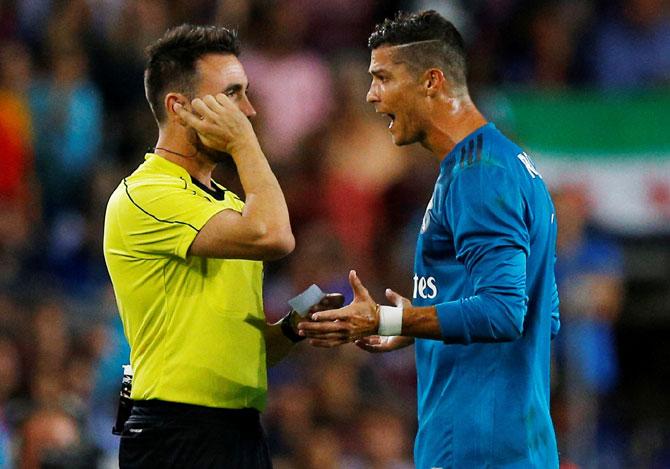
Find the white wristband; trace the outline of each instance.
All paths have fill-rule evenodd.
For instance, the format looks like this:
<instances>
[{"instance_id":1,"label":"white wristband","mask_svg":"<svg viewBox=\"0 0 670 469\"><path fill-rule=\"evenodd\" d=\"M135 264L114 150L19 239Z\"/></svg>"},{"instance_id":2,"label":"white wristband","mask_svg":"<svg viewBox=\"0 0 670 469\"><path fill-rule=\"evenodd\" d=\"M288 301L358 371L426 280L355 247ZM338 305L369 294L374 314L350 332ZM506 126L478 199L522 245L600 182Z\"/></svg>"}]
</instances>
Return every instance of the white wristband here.
<instances>
[{"instance_id":1,"label":"white wristband","mask_svg":"<svg viewBox=\"0 0 670 469\"><path fill-rule=\"evenodd\" d=\"M401 335L402 329L403 307L380 306L379 311L379 322L378 335L383 336L396 336Z\"/></svg>"}]
</instances>

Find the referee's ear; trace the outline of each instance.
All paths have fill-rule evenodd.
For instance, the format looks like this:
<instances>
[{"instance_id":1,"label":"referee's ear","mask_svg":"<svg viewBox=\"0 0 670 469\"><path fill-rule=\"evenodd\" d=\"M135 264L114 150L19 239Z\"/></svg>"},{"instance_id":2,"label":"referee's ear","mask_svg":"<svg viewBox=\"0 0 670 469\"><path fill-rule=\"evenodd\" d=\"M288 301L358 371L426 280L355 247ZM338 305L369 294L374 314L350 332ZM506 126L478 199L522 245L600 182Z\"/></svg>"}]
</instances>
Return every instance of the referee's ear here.
<instances>
[{"instance_id":1,"label":"referee's ear","mask_svg":"<svg viewBox=\"0 0 670 469\"><path fill-rule=\"evenodd\" d=\"M438 93L442 91L445 85L446 79L442 70L438 68L430 68L424 72L423 78L422 83L423 81L424 90L427 97L435 97Z\"/></svg>"},{"instance_id":2,"label":"referee's ear","mask_svg":"<svg viewBox=\"0 0 670 469\"><path fill-rule=\"evenodd\" d=\"M186 126L186 124L180 116L175 112L174 107L177 103L181 104L185 109L190 110L190 100L180 93L168 93L165 97L164 102L166 114L167 116L166 123L176 122L183 126Z\"/></svg>"}]
</instances>

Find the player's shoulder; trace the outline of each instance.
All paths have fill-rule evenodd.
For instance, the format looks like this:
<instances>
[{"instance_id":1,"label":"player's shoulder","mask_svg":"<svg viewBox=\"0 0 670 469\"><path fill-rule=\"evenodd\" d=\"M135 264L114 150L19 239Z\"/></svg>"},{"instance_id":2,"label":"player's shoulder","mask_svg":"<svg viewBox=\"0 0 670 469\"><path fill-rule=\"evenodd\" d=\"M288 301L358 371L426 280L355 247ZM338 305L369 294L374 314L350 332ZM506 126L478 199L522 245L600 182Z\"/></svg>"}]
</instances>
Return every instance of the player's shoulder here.
<instances>
[{"instance_id":1,"label":"player's shoulder","mask_svg":"<svg viewBox=\"0 0 670 469\"><path fill-rule=\"evenodd\" d=\"M456 145L452 152L454 156L452 172L455 175L475 169L485 171L503 167L509 156L520 148L517 146L496 129L494 125L489 123L477 129Z\"/></svg>"},{"instance_id":2,"label":"player's shoulder","mask_svg":"<svg viewBox=\"0 0 670 469\"><path fill-rule=\"evenodd\" d=\"M458 144L453 151L454 155L452 173L453 177L471 172L480 173L490 173L493 177L497 174L515 172L519 169L519 155L525 154L522 148L507 137L490 123L475 131Z\"/></svg>"}]
</instances>

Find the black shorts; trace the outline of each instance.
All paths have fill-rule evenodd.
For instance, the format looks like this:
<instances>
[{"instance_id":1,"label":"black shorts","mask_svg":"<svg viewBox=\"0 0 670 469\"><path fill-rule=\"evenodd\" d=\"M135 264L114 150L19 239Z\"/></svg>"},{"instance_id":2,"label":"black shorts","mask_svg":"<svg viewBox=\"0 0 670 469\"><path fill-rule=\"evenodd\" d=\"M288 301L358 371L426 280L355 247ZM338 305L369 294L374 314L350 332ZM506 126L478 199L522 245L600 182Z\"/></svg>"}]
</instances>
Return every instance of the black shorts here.
<instances>
[{"instance_id":1,"label":"black shorts","mask_svg":"<svg viewBox=\"0 0 670 469\"><path fill-rule=\"evenodd\" d=\"M271 469L272 465L266 440L260 422L259 412L254 409L222 409L152 400L153 401L136 401L129 419L124 426L120 444L119 463L121 469L176 468L216 468Z\"/></svg>"}]
</instances>

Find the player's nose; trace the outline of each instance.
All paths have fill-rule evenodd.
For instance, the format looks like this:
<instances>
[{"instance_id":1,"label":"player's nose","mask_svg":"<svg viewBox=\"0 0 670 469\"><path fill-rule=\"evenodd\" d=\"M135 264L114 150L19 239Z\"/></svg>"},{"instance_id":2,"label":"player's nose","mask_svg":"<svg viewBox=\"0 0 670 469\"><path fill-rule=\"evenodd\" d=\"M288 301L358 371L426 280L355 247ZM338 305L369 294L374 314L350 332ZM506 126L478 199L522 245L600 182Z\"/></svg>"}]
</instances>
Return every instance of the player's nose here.
<instances>
[{"instance_id":1,"label":"player's nose","mask_svg":"<svg viewBox=\"0 0 670 469\"><path fill-rule=\"evenodd\" d=\"M368 91L366 97L366 101L369 103L376 103L380 101L377 91L374 86L371 86Z\"/></svg>"}]
</instances>

